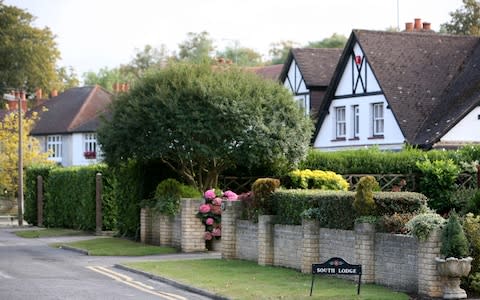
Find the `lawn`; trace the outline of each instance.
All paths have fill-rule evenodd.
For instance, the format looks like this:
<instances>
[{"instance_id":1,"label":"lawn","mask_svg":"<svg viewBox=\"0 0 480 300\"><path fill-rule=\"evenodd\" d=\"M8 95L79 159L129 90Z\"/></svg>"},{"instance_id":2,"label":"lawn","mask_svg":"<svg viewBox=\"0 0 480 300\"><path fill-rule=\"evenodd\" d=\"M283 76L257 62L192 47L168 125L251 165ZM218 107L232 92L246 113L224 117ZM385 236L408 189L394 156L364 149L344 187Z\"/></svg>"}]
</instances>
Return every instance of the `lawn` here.
<instances>
[{"instance_id":1,"label":"lawn","mask_svg":"<svg viewBox=\"0 0 480 300\"><path fill-rule=\"evenodd\" d=\"M20 231L16 231L15 233L18 237L27 238L39 238L50 237L69 236L90 235L89 233L82 231L70 229L58 228L46 228L44 229L24 230Z\"/></svg>"},{"instance_id":2,"label":"lawn","mask_svg":"<svg viewBox=\"0 0 480 300\"><path fill-rule=\"evenodd\" d=\"M104 238L99 238L60 244L55 246L60 246L65 245L81 249L88 251L89 255L100 256L139 256L163 254L177 253L176 248L159 246L148 245L124 239L118 238L102 237Z\"/></svg>"},{"instance_id":3,"label":"lawn","mask_svg":"<svg viewBox=\"0 0 480 300\"><path fill-rule=\"evenodd\" d=\"M406 300L410 298L407 294L393 291L380 286L369 284L361 286L361 294L357 296L357 286L354 282L326 276L316 276L312 298L309 296L312 276L308 274L303 274L297 271L285 268L260 266L253 262L234 260L205 259L201 260L164 261L160 262L138 262L124 264L130 267L141 270L164 277L215 293L233 299L345 299L382 300L386 299L393 300Z\"/></svg>"}]
</instances>

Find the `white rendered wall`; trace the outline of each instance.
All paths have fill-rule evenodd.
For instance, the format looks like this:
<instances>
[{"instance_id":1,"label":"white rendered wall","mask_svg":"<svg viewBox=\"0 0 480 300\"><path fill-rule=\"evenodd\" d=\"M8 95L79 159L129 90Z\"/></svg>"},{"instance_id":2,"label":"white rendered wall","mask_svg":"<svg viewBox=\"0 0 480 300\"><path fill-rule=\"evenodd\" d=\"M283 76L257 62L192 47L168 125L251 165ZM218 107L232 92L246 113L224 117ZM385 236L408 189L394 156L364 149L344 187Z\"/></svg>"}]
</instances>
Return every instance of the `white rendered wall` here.
<instances>
[{"instance_id":1,"label":"white rendered wall","mask_svg":"<svg viewBox=\"0 0 480 300\"><path fill-rule=\"evenodd\" d=\"M325 150L340 150L348 148L357 148L377 145L380 149L391 150L402 149L405 139L395 119L391 110L387 108L387 103L384 95L374 95L372 96L356 97L339 99L333 100L329 108L329 113L325 118L314 143L314 148ZM384 131L383 138L373 138L373 125L371 107L373 103L384 103ZM346 136L345 140L336 140L335 131L335 107L345 106L346 110ZM354 139L353 128L353 115L352 106L359 105L359 132L358 139Z\"/></svg>"},{"instance_id":2,"label":"white rendered wall","mask_svg":"<svg viewBox=\"0 0 480 300\"><path fill-rule=\"evenodd\" d=\"M97 159L86 159L84 155L85 149L84 133L75 133L73 134L72 135L72 145L71 152L70 152L72 156L71 165L79 166L83 165L87 165L97 163ZM97 150L97 156L98 154L98 149ZM98 148L98 144L97 147Z\"/></svg>"},{"instance_id":3,"label":"white rendered wall","mask_svg":"<svg viewBox=\"0 0 480 300\"><path fill-rule=\"evenodd\" d=\"M477 107L473 110L458 123L440 139L440 142L480 142L480 122L479 118L480 114L480 107Z\"/></svg>"},{"instance_id":4,"label":"white rendered wall","mask_svg":"<svg viewBox=\"0 0 480 300\"><path fill-rule=\"evenodd\" d=\"M294 95L294 98L299 105L305 109L305 113L307 116L310 112L310 98L309 91L306 86L305 82L297 65L295 59L293 59L287 74L287 76L284 82L284 86L291 91L292 95Z\"/></svg>"}]
</instances>

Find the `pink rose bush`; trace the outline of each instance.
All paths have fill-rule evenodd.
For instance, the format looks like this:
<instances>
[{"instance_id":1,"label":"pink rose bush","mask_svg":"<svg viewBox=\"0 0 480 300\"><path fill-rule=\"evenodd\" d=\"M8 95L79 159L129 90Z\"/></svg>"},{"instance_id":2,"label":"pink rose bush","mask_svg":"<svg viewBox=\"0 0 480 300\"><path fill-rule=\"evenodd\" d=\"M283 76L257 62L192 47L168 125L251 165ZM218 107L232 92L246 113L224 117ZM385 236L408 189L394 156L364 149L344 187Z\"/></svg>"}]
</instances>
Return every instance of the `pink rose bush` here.
<instances>
[{"instance_id":1,"label":"pink rose bush","mask_svg":"<svg viewBox=\"0 0 480 300\"><path fill-rule=\"evenodd\" d=\"M221 211L222 213L221 205L223 201L234 201L238 198L237 194L229 190L225 192L219 190L213 189L209 189L204 193L204 197L205 203L200 206L197 215L205 226L205 230L204 237L205 240L218 239L221 237Z\"/></svg>"}]
</instances>

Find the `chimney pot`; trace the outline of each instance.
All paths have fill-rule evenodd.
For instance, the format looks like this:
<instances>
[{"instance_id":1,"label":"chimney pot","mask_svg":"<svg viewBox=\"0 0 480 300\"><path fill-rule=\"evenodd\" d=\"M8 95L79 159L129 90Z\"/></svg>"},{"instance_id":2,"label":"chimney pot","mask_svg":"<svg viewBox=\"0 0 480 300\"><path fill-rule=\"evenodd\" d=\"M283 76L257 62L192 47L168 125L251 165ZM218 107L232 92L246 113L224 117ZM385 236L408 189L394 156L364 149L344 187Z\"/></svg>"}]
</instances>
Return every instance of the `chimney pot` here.
<instances>
[{"instance_id":1,"label":"chimney pot","mask_svg":"<svg viewBox=\"0 0 480 300\"><path fill-rule=\"evenodd\" d=\"M51 92L51 97L55 97L58 96L58 91L55 89L54 88Z\"/></svg>"},{"instance_id":2,"label":"chimney pot","mask_svg":"<svg viewBox=\"0 0 480 300\"><path fill-rule=\"evenodd\" d=\"M431 23L427 22L423 22L423 30L430 31L431 29Z\"/></svg>"},{"instance_id":3,"label":"chimney pot","mask_svg":"<svg viewBox=\"0 0 480 300\"><path fill-rule=\"evenodd\" d=\"M37 88L35 92L35 97L37 102L38 101L42 99L42 90L41 88Z\"/></svg>"},{"instance_id":4,"label":"chimney pot","mask_svg":"<svg viewBox=\"0 0 480 300\"><path fill-rule=\"evenodd\" d=\"M413 24L412 22L409 22L405 23L405 31L408 32L412 32L413 30Z\"/></svg>"},{"instance_id":5,"label":"chimney pot","mask_svg":"<svg viewBox=\"0 0 480 300\"><path fill-rule=\"evenodd\" d=\"M414 21L415 24L414 27L415 30L418 30L422 29L421 20L420 18L415 18Z\"/></svg>"}]
</instances>

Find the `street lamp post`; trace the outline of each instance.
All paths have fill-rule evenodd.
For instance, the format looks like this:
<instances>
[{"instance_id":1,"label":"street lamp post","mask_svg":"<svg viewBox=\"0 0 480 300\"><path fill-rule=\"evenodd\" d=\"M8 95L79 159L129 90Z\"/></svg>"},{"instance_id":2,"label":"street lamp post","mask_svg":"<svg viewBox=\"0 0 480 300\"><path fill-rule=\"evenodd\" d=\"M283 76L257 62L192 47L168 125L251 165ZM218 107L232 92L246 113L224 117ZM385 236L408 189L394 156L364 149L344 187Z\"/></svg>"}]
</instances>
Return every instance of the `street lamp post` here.
<instances>
[{"instance_id":1,"label":"street lamp post","mask_svg":"<svg viewBox=\"0 0 480 300\"><path fill-rule=\"evenodd\" d=\"M23 182L23 155L22 138L23 134L22 121L22 102L21 104L23 93L15 92L15 95L5 94L3 96L4 99L11 101L17 100L18 112L18 136L19 140L18 145L18 196L17 200L18 212L18 225L23 227L23 207L24 203Z\"/></svg>"}]
</instances>

